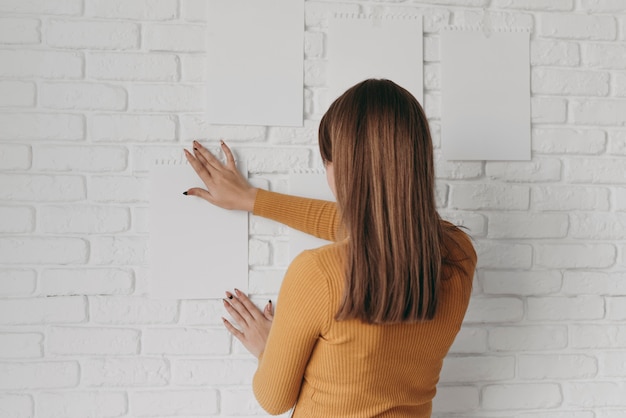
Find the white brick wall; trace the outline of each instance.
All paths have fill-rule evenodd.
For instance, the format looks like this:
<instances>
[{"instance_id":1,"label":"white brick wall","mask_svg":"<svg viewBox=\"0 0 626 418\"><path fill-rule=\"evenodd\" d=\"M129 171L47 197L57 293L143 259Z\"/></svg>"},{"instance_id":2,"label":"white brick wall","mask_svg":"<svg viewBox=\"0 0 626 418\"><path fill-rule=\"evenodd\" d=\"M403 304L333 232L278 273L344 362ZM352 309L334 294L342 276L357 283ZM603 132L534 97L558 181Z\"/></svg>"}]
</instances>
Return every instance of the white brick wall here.
<instances>
[{"instance_id":1,"label":"white brick wall","mask_svg":"<svg viewBox=\"0 0 626 418\"><path fill-rule=\"evenodd\" d=\"M440 145L441 79L439 32L447 23L477 25L487 10L494 25L531 27L532 162L445 162L436 148L437 197L443 216L469 228L479 254L479 268L467 319L444 365L434 409L434 417L619 418L626 416L626 244L626 3L622 0L427 0L335 1L305 0L305 127L209 126L203 116L206 55L206 1L195 0L0 0L0 416L17 418L76 417L248 417L264 415L251 394L250 382L256 362L222 327L223 304L215 300L153 300L148 297L149 271L147 263L149 168L153 160L177 157L191 139L199 139L214 148L221 137L233 144L239 159L246 159L254 180L276 191L285 191L288 169L319 166L315 132L326 101L326 34L331 14L382 11L419 12L424 15L425 101L437 149ZM275 298L287 263L286 228L258 218L250 218L249 285L256 302Z\"/></svg>"}]
</instances>

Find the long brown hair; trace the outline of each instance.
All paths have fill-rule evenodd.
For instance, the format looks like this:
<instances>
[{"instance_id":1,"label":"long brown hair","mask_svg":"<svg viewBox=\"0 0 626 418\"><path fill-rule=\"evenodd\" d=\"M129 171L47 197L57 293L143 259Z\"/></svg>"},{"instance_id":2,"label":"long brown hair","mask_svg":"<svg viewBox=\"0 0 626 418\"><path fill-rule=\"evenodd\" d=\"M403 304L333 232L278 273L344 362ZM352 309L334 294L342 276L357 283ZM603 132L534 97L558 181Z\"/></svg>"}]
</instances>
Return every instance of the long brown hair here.
<instances>
[{"instance_id":1,"label":"long brown hair","mask_svg":"<svg viewBox=\"0 0 626 418\"><path fill-rule=\"evenodd\" d=\"M442 226L436 209L432 141L426 117L419 103L409 92L391 81L370 79L362 82L349 89L333 103L321 120L319 131L319 143L322 159L327 163L333 162L337 200L344 227L348 236L346 279L343 300L336 317L339 320L357 318L369 323L390 323L419 321L433 318L436 312L442 261Z\"/></svg>"}]
</instances>

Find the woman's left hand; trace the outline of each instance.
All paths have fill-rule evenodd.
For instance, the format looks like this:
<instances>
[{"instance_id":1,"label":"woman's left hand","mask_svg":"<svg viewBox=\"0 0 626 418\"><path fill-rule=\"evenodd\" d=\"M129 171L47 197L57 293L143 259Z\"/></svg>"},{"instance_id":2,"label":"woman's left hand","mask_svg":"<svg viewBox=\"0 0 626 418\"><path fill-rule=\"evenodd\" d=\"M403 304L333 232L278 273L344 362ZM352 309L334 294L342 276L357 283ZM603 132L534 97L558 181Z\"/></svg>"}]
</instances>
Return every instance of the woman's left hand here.
<instances>
[{"instance_id":1,"label":"woman's left hand","mask_svg":"<svg viewBox=\"0 0 626 418\"><path fill-rule=\"evenodd\" d=\"M227 319L222 318L226 327L244 346L248 351L258 358L264 350L273 320L273 309L271 299L263 311L262 311L255 306L246 295L235 288L235 294L226 291L227 299L223 300L225 308L232 317L239 329L234 326Z\"/></svg>"}]
</instances>

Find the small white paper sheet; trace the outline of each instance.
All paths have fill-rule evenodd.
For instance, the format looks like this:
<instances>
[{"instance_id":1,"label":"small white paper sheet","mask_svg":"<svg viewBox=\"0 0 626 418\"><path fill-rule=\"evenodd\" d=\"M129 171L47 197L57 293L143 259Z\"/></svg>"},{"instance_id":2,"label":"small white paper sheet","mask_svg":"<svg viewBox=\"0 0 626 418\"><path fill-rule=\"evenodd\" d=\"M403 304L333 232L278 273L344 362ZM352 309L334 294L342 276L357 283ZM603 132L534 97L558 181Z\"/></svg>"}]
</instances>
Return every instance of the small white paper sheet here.
<instances>
[{"instance_id":1,"label":"small white paper sheet","mask_svg":"<svg viewBox=\"0 0 626 418\"><path fill-rule=\"evenodd\" d=\"M328 185L326 175L323 171L319 171L314 171L294 172L289 174L289 186L290 194L315 199L331 201L336 201ZM304 250L317 248L328 244L331 242L304 233L290 227L289 232L289 256L291 261Z\"/></svg>"},{"instance_id":2,"label":"small white paper sheet","mask_svg":"<svg viewBox=\"0 0 626 418\"><path fill-rule=\"evenodd\" d=\"M303 126L303 110L304 0L208 0L207 120L215 124L250 125Z\"/></svg>"},{"instance_id":3,"label":"small white paper sheet","mask_svg":"<svg viewBox=\"0 0 626 418\"><path fill-rule=\"evenodd\" d=\"M343 15L339 14L330 20L328 34L329 104L349 88L361 81L371 78L381 78L388 79L405 88L421 103L423 98L423 35L421 15Z\"/></svg>"},{"instance_id":4,"label":"small white paper sheet","mask_svg":"<svg viewBox=\"0 0 626 418\"><path fill-rule=\"evenodd\" d=\"M182 193L192 187L205 187L191 166L187 163L167 165L154 165L150 173L151 189L150 212L150 240L149 244L151 279L150 293L152 297L160 299L205 299L224 298L224 291L236 288L246 292L248 287L248 212L224 210L194 196L186 196Z\"/></svg>"},{"instance_id":5,"label":"small white paper sheet","mask_svg":"<svg viewBox=\"0 0 626 418\"><path fill-rule=\"evenodd\" d=\"M529 160L531 156L530 131L530 55L529 51L530 33L525 30L514 31L504 30L489 32L471 29L447 28L441 32L442 97L441 136L443 157L447 160Z\"/></svg>"}]
</instances>

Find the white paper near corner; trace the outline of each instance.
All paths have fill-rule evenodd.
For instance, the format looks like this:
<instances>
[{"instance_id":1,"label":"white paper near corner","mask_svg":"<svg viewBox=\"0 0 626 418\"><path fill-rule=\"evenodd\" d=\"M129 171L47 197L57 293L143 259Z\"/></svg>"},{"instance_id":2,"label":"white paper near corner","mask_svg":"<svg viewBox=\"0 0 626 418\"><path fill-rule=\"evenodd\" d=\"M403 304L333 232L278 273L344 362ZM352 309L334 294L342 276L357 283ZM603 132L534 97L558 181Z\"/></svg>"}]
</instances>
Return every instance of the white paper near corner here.
<instances>
[{"instance_id":1,"label":"white paper near corner","mask_svg":"<svg viewBox=\"0 0 626 418\"><path fill-rule=\"evenodd\" d=\"M209 0L208 7L207 119L212 124L249 125L302 126L303 112L304 0Z\"/></svg>"},{"instance_id":2,"label":"white paper near corner","mask_svg":"<svg viewBox=\"0 0 626 418\"><path fill-rule=\"evenodd\" d=\"M197 197L183 195L184 190L194 187L204 187L191 166L187 163L167 165L155 165L151 171L150 232L150 240L151 296L155 298L178 299L202 299L223 298L226 290L237 288L247 293L248 286L248 213L243 211L229 211L216 207ZM245 168L240 165L240 170L245 173Z\"/></svg>"},{"instance_id":3,"label":"white paper near corner","mask_svg":"<svg viewBox=\"0 0 626 418\"><path fill-rule=\"evenodd\" d=\"M290 194L315 199L331 201L336 201L328 185L325 172L319 171L311 171L309 172L290 173L289 178L289 186ZM329 244L331 242L304 233L290 227L289 232L289 256L291 261L304 250L316 248Z\"/></svg>"},{"instance_id":4,"label":"white paper near corner","mask_svg":"<svg viewBox=\"0 0 626 418\"><path fill-rule=\"evenodd\" d=\"M423 97L423 40L422 17L411 15L388 15L376 16L354 15L338 15L330 20L328 35L329 104L351 86L368 78L383 78L391 80L408 90L422 103Z\"/></svg>"},{"instance_id":5,"label":"white paper near corner","mask_svg":"<svg viewBox=\"0 0 626 418\"><path fill-rule=\"evenodd\" d=\"M529 49L530 35L528 31L496 31L486 34L479 30L466 30L451 28L441 31L442 91L442 114L441 129L443 157L447 160L529 160L531 156L530 131L530 56Z\"/></svg>"}]
</instances>

